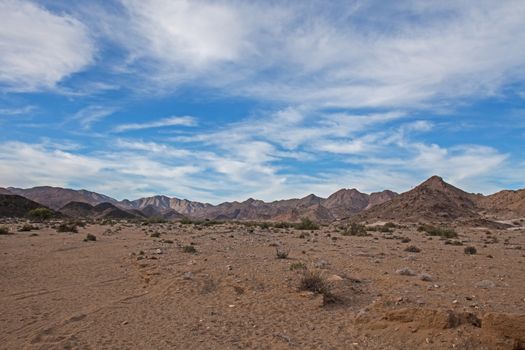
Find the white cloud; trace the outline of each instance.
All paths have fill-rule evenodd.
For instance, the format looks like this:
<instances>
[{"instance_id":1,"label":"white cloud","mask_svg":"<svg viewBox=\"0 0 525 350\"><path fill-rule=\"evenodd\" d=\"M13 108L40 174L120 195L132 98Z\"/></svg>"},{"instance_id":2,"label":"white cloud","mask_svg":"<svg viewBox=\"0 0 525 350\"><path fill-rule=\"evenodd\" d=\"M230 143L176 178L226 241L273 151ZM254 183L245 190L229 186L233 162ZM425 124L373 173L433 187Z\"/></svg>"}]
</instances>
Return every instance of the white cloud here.
<instances>
[{"instance_id":1,"label":"white cloud","mask_svg":"<svg viewBox=\"0 0 525 350\"><path fill-rule=\"evenodd\" d=\"M28 106L21 107L7 108L0 108L0 116L6 116L25 115L29 114L37 109L35 106L30 105Z\"/></svg>"},{"instance_id":2,"label":"white cloud","mask_svg":"<svg viewBox=\"0 0 525 350\"><path fill-rule=\"evenodd\" d=\"M77 20L67 15L57 15L50 12L40 6L26 0L0 0L0 7L0 65L0 85L9 91L31 91L52 88L59 82L68 76L84 69L94 61L95 47L84 25Z\"/></svg>"},{"instance_id":3,"label":"white cloud","mask_svg":"<svg viewBox=\"0 0 525 350\"><path fill-rule=\"evenodd\" d=\"M407 108L422 107L433 101L432 107L444 99L449 102L457 98L498 94L505 85L525 78L525 4L521 1L481 1L474 4L468 2L446 1L439 5L423 6L417 1L401 1L389 4L373 1L361 4L313 2L309 3L290 3L203 1L199 2L156 0L143 1L122 0L129 14L127 29L115 35L131 51L132 62L139 71L146 67L152 83L170 91L181 83L188 82L219 88L227 93L317 106L354 107L401 106Z\"/></svg>"},{"instance_id":4,"label":"white cloud","mask_svg":"<svg viewBox=\"0 0 525 350\"><path fill-rule=\"evenodd\" d=\"M150 122L138 123L123 124L118 126L112 130L119 133L121 132L146 129L166 127L173 126L195 126L197 123L194 117L188 116L174 116L166 118L159 120Z\"/></svg>"},{"instance_id":5,"label":"white cloud","mask_svg":"<svg viewBox=\"0 0 525 350\"><path fill-rule=\"evenodd\" d=\"M93 105L84 108L75 113L71 118L67 118L66 122L73 121L77 121L80 125L82 129L90 129L93 124L109 116L115 112L118 108L103 106Z\"/></svg>"}]
</instances>

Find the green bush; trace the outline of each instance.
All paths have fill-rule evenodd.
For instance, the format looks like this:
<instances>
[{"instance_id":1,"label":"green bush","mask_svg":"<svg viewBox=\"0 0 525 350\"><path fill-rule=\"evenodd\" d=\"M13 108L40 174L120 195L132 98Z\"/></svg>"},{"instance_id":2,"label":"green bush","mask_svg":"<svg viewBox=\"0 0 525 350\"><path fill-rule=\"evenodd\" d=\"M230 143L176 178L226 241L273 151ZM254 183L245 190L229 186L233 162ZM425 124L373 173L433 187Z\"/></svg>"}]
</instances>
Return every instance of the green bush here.
<instances>
[{"instance_id":1,"label":"green bush","mask_svg":"<svg viewBox=\"0 0 525 350\"><path fill-rule=\"evenodd\" d=\"M47 208L41 207L28 211L28 216L34 219L39 220L47 220L53 217L54 213L51 209Z\"/></svg>"},{"instance_id":2,"label":"green bush","mask_svg":"<svg viewBox=\"0 0 525 350\"><path fill-rule=\"evenodd\" d=\"M279 223L275 223L274 226L275 228L284 229L293 227L293 224L286 222L277 222Z\"/></svg>"},{"instance_id":3,"label":"green bush","mask_svg":"<svg viewBox=\"0 0 525 350\"><path fill-rule=\"evenodd\" d=\"M343 229L342 235L345 236L366 236L367 234L367 230L365 226L360 224L355 223L351 223L351 224Z\"/></svg>"},{"instance_id":4,"label":"green bush","mask_svg":"<svg viewBox=\"0 0 525 350\"><path fill-rule=\"evenodd\" d=\"M295 225L295 228L299 230L317 230L319 229L319 225L318 225L309 219L307 218L303 218L301 221L301 223Z\"/></svg>"},{"instance_id":5,"label":"green bush","mask_svg":"<svg viewBox=\"0 0 525 350\"><path fill-rule=\"evenodd\" d=\"M306 268L306 267L305 263L301 262L290 263L289 269L292 271L297 270L305 270Z\"/></svg>"},{"instance_id":6,"label":"green bush","mask_svg":"<svg viewBox=\"0 0 525 350\"><path fill-rule=\"evenodd\" d=\"M457 232L454 230L450 228L442 227L436 227L428 225L423 225L418 228L418 231L422 231L426 233L427 235L432 236L437 236L447 238L457 238L458 236Z\"/></svg>"}]
</instances>

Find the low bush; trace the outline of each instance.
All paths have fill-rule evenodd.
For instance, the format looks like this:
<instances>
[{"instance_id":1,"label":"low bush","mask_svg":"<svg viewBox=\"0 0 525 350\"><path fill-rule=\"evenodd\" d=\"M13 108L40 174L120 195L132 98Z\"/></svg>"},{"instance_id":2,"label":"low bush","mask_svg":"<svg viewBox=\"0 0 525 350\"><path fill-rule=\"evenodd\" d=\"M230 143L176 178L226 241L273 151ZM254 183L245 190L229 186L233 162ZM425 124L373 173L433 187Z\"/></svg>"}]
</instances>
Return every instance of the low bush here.
<instances>
[{"instance_id":1,"label":"low bush","mask_svg":"<svg viewBox=\"0 0 525 350\"><path fill-rule=\"evenodd\" d=\"M301 278L299 288L300 290L309 291L323 296L323 301L325 304L335 302L336 299L332 292L333 285L325 278L321 271L313 270L306 270Z\"/></svg>"},{"instance_id":2,"label":"low bush","mask_svg":"<svg viewBox=\"0 0 525 350\"><path fill-rule=\"evenodd\" d=\"M464 248L464 253L468 255L473 255L477 254L477 250L476 248L472 246L469 246Z\"/></svg>"},{"instance_id":3,"label":"low bush","mask_svg":"<svg viewBox=\"0 0 525 350\"><path fill-rule=\"evenodd\" d=\"M421 249L413 245L411 245L404 249L407 252L417 253L421 252Z\"/></svg>"},{"instance_id":4,"label":"low bush","mask_svg":"<svg viewBox=\"0 0 525 350\"><path fill-rule=\"evenodd\" d=\"M85 236L87 237L83 240L87 242L90 241L96 241L96 236L90 233L89 233Z\"/></svg>"},{"instance_id":5,"label":"low bush","mask_svg":"<svg viewBox=\"0 0 525 350\"><path fill-rule=\"evenodd\" d=\"M287 259L289 254L289 250L282 249L278 247L276 247L276 257L279 259Z\"/></svg>"},{"instance_id":6,"label":"low bush","mask_svg":"<svg viewBox=\"0 0 525 350\"><path fill-rule=\"evenodd\" d=\"M306 267L305 263L301 262L290 263L289 269L292 271L297 270L302 270L306 269Z\"/></svg>"},{"instance_id":7,"label":"low bush","mask_svg":"<svg viewBox=\"0 0 525 350\"><path fill-rule=\"evenodd\" d=\"M447 238L457 238L458 236L457 232L454 230L450 228L442 227L436 227L428 225L423 225L418 228L418 231L423 232L430 236L437 236Z\"/></svg>"},{"instance_id":8,"label":"low bush","mask_svg":"<svg viewBox=\"0 0 525 350\"><path fill-rule=\"evenodd\" d=\"M186 253L190 253L194 254L198 252L197 251L196 248L192 245L187 245L182 248L182 251Z\"/></svg>"},{"instance_id":9,"label":"low bush","mask_svg":"<svg viewBox=\"0 0 525 350\"><path fill-rule=\"evenodd\" d=\"M8 228L6 227L0 227L0 235L8 235L10 233Z\"/></svg>"},{"instance_id":10,"label":"low bush","mask_svg":"<svg viewBox=\"0 0 525 350\"><path fill-rule=\"evenodd\" d=\"M28 224L26 223L17 230L20 232L27 232L38 229L38 228L30 224Z\"/></svg>"},{"instance_id":11,"label":"low bush","mask_svg":"<svg viewBox=\"0 0 525 350\"><path fill-rule=\"evenodd\" d=\"M51 209L47 208L41 207L29 211L28 214L29 217L36 220L47 220L53 217L54 213Z\"/></svg>"},{"instance_id":12,"label":"low bush","mask_svg":"<svg viewBox=\"0 0 525 350\"><path fill-rule=\"evenodd\" d=\"M68 222L67 222L59 224L56 228L56 231L59 232L65 232L78 233L78 229L77 228L76 223Z\"/></svg>"},{"instance_id":13,"label":"low bush","mask_svg":"<svg viewBox=\"0 0 525 350\"><path fill-rule=\"evenodd\" d=\"M317 230L319 229L319 225L318 225L311 220L307 218L303 218L301 221L301 223L296 224L295 227L296 229L301 230Z\"/></svg>"},{"instance_id":14,"label":"low bush","mask_svg":"<svg viewBox=\"0 0 525 350\"><path fill-rule=\"evenodd\" d=\"M359 224L355 223L351 223L350 225L344 228L342 233L340 233L344 236L367 236L367 230L366 226Z\"/></svg>"}]
</instances>

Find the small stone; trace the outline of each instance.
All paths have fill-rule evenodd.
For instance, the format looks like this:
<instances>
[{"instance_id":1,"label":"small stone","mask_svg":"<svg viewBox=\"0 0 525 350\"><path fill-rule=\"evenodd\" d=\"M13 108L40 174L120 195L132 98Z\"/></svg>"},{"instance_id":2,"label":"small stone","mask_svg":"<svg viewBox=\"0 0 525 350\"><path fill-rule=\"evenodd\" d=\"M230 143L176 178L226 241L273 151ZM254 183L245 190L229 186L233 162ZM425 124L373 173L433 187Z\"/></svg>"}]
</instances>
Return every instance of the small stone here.
<instances>
[{"instance_id":1,"label":"small stone","mask_svg":"<svg viewBox=\"0 0 525 350\"><path fill-rule=\"evenodd\" d=\"M322 260L322 259L320 260L315 263L315 267L321 269L322 269L326 268L329 264L326 260Z\"/></svg>"},{"instance_id":2,"label":"small stone","mask_svg":"<svg viewBox=\"0 0 525 350\"><path fill-rule=\"evenodd\" d=\"M478 288L486 289L493 288L496 286L494 282L489 280L483 280L479 282L474 285Z\"/></svg>"},{"instance_id":3,"label":"small stone","mask_svg":"<svg viewBox=\"0 0 525 350\"><path fill-rule=\"evenodd\" d=\"M226 266L227 270L231 271L232 270L232 266L230 265L228 265Z\"/></svg>"},{"instance_id":4,"label":"small stone","mask_svg":"<svg viewBox=\"0 0 525 350\"><path fill-rule=\"evenodd\" d=\"M128 323L128 321L124 321L120 324L125 325L129 324Z\"/></svg>"},{"instance_id":5,"label":"small stone","mask_svg":"<svg viewBox=\"0 0 525 350\"><path fill-rule=\"evenodd\" d=\"M340 276L335 274L330 276L327 279L327 281L332 282L336 282L341 281L344 279Z\"/></svg>"},{"instance_id":6,"label":"small stone","mask_svg":"<svg viewBox=\"0 0 525 350\"><path fill-rule=\"evenodd\" d=\"M183 276L184 279L187 280L191 280L193 277L193 273L191 272L185 272Z\"/></svg>"},{"instance_id":7,"label":"small stone","mask_svg":"<svg viewBox=\"0 0 525 350\"><path fill-rule=\"evenodd\" d=\"M403 268L396 270L396 274L402 275L405 276L414 276L415 274L415 272L409 268L408 267L404 267L406 268Z\"/></svg>"},{"instance_id":8,"label":"small stone","mask_svg":"<svg viewBox=\"0 0 525 350\"><path fill-rule=\"evenodd\" d=\"M159 248L155 250L155 253L158 254L163 254L163 251Z\"/></svg>"},{"instance_id":9,"label":"small stone","mask_svg":"<svg viewBox=\"0 0 525 350\"><path fill-rule=\"evenodd\" d=\"M420 273L420 280L430 282L428 281L432 281L432 276L426 273L422 273L421 275Z\"/></svg>"}]
</instances>

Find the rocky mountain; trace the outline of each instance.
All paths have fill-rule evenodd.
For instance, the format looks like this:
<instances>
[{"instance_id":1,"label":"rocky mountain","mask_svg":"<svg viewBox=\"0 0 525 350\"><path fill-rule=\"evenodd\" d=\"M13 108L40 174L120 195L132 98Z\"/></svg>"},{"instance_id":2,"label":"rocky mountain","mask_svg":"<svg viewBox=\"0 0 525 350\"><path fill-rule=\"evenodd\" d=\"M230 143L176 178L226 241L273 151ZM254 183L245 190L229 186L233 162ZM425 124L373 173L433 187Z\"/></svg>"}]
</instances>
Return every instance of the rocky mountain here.
<instances>
[{"instance_id":1,"label":"rocky mountain","mask_svg":"<svg viewBox=\"0 0 525 350\"><path fill-rule=\"evenodd\" d=\"M6 189L1 187L0 188L0 194L7 195L11 195L14 193L12 193Z\"/></svg>"},{"instance_id":2,"label":"rocky mountain","mask_svg":"<svg viewBox=\"0 0 525 350\"><path fill-rule=\"evenodd\" d=\"M60 209L60 212L70 217L81 218L104 219L124 219L143 218L144 216L121 209L110 203L101 203L94 206L88 203L82 202L70 202Z\"/></svg>"},{"instance_id":3,"label":"rocky mountain","mask_svg":"<svg viewBox=\"0 0 525 350\"><path fill-rule=\"evenodd\" d=\"M95 217L106 215L118 218L147 217L157 216L174 220L186 217L197 219L224 220L250 220L295 221L305 218L320 222L327 222L351 217L355 220L431 221L476 220L487 217L508 219L525 216L525 190L513 191L502 191L489 196L468 193L445 182L439 176L433 176L415 188L399 195L389 190L367 194L354 189L341 189L325 199L311 194L305 197L267 202L250 198L242 202L227 202L216 205L163 196L152 196L131 201L127 200L119 201L101 194L84 190L75 190L44 186L30 189L20 189L16 188L0 189L1 193L17 193L42 205L57 208L68 215ZM96 209L100 204L105 210Z\"/></svg>"},{"instance_id":4,"label":"rocky mountain","mask_svg":"<svg viewBox=\"0 0 525 350\"><path fill-rule=\"evenodd\" d=\"M337 219L341 219L360 212L364 210L385 202L397 196L397 193L387 190L370 194L370 195L362 193L355 189L341 189L330 196L321 202L324 207L328 209L333 216Z\"/></svg>"},{"instance_id":5,"label":"rocky mountain","mask_svg":"<svg viewBox=\"0 0 525 350\"><path fill-rule=\"evenodd\" d=\"M19 195L46 206L55 210L57 210L63 207L70 202L82 202L94 205L107 202L107 203L118 204L118 201L108 196L85 190L76 190L57 187L43 186L25 189L9 187L8 189L11 193Z\"/></svg>"},{"instance_id":6,"label":"rocky mountain","mask_svg":"<svg viewBox=\"0 0 525 350\"><path fill-rule=\"evenodd\" d=\"M119 203L119 205L124 207L142 210L148 206L161 209L165 211L170 209L175 211L180 214L190 216L198 212L200 212L208 208L213 207L211 204L192 201L184 199L172 198L165 196L160 195L156 196L142 198L132 201L125 200Z\"/></svg>"},{"instance_id":7,"label":"rocky mountain","mask_svg":"<svg viewBox=\"0 0 525 350\"><path fill-rule=\"evenodd\" d=\"M364 220L405 221L418 222L422 221L435 222L446 222L456 220L469 220L480 219L479 209L476 204L479 200L479 195L471 194L466 192L447 183L441 177L433 176L408 192L403 193L384 203L377 205L357 215L356 218Z\"/></svg>"},{"instance_id":8,"label":"rocky mountain","mask_svg":"<svg viewBox=\"0 0 525 350\"><path fill-rule=\"evenodd\" d=\"M488 196L480 196L476 204L484 211L484 214L490 217L496 217L502 219L510 219L520 217L525 217L525 188L520 190L504 190Z\"/></svg>"}]
</instances>

